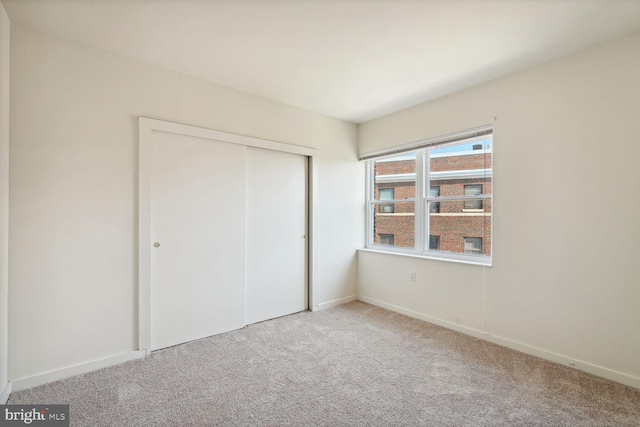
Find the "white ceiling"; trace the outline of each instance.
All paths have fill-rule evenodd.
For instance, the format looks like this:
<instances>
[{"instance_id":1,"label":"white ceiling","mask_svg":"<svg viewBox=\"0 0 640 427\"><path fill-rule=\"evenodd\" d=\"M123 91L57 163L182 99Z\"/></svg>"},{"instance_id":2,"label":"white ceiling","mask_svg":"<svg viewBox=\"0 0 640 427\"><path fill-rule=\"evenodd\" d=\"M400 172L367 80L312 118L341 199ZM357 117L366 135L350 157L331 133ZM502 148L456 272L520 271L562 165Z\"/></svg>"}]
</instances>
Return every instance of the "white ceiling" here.
<instances>
[{"instance_id":1,"label":"white ceiling","mask_svg":"<svg viewBox=\"0 0 640 427\"><path fill-rule=\"evenodd\" d=\"M596 43L640 29L640 0L2 0L11 21L39 31L74 40L265 97L356 123L367 121L576 51Z\"/></svg>"}]
</instances>

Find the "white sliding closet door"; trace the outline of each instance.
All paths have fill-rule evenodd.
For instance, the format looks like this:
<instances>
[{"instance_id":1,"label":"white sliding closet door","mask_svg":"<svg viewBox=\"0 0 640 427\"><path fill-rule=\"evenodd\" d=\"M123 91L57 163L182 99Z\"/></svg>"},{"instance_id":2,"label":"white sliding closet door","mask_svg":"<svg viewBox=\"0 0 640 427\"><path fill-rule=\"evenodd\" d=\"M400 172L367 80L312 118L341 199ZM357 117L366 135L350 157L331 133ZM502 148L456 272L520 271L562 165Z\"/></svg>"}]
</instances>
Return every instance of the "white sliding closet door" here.
<instances>
[{"instance_id":1,"label":"white sliding closet door","mask_svg":"<svg viewBox=\"0 0 640 427\"><path fill-rule=\"evenodd\" d=\"M151 346L153 350L244 327L245 290L244 281L245 270L246 146L164 132L153 132L150 170L151 188L151 289Z\"/></svg>"},{"instance_id":2,"label":"white sliding closet door","mask_svg":"<svg viewBox=\"0 0 640 427\"><path fill-rule=\"evenodd\" d=\"M307 157L290 153L247 147L247 201L246 226L247 234L246 257L246 323L249 324L297 312L307 309L307 183Z\"/></svg>"}]
</instances>

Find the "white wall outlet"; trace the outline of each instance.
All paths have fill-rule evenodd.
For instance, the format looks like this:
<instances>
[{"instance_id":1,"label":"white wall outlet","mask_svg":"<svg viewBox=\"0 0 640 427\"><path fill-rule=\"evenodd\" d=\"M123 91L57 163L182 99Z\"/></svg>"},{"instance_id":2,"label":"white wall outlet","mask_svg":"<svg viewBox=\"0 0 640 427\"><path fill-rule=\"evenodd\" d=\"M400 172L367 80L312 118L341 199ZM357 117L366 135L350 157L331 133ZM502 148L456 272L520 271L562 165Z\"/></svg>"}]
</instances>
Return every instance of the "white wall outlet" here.
<instances>
[{"instance_id":1,"label":"white wall outlet","mask_svg":"<svg viewBox=\"0 0 640 427\"><path fill-rule=\"evenodd\" d=\"M416 272L411 272L410 275L410 280L413 282L417 281L416 280Z\"/></svg>"}]
</instances>

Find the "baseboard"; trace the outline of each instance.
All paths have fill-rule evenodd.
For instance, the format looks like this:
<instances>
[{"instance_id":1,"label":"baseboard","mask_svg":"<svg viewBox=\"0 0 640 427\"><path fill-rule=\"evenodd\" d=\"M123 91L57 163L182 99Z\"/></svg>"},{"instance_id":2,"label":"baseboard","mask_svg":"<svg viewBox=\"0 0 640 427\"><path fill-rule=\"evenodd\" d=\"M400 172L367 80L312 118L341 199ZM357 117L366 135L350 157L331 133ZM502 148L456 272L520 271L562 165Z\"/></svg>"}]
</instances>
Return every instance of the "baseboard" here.
<instances>
[{"instance_id":1,"label":"baseboard","mask_svg":"<svg viewBox=\"0 0 640 427\"><path fill-rule=\"evenodd\" d=\"M478 330L459 325L387 303L371 298L359 295L358 300L430 323L487 341L499 345L547 360L574 368L609 380L640 389L640 378L594 364L562 355L505 338L497 336Z\"/></svg>"},{"instance_id":2,"label":"baseboard","mask_svg":"<svg viewBox=\"0 0 640 427\"><path fill-rule=\"evenodd\" d=\"M81 364L65 368L11 381L12 391L18 391L34 387L55 381L96 370L110 366L145 357L147 353L143 350L139 350Z\"/></svg>"},{"instance_id":3,"label":"baseboard","mask_svg":"<svg viewBox=\"0 0 640 427\"><path fill-rule=\"evenodd\" d=\"M5 404L6 404L11 393L12 389L12 384L11 382L7 382L2 390L0 394L0 404L4 405Z\"/></svg>"},{"instance_id":4,"label":"baseboard","mask_svg":"<svg viewBox=\"0 0 640 427\"><path fill-rule=\"evenodd\" d=\"M552 352L508 339L502 337L491 335L487 335L486 340L490 342L553 362L583 371L609 380L640 389L640 378L617 371L598 365Z\"/></svg>"},{"instance_id":5,"label":"baseboard","mask_svg":"<svg viewBox=\"0 0 640 427\"><path fill-rule=\"evenodd\" d=\"M487 334L479 330L455 324L444 320L429 316L410 310L371 298L360 295L356 298L363 302L371 304L383 308L421 320L468 335L478 338L487 340Z\"/></svg>"},{"instance_id":6,"label":"baseboard","mask_svg":"<svg viewBox=\"0 0 640 427\"><path fill-rule=\"evenodd\" d=\"M334 300L318 304L318 305L312 308L312 311L318 311L344 304L357 300L357 296L355 295L351 295L353 296L350 296Z\"/></svg>"}]
</instances>

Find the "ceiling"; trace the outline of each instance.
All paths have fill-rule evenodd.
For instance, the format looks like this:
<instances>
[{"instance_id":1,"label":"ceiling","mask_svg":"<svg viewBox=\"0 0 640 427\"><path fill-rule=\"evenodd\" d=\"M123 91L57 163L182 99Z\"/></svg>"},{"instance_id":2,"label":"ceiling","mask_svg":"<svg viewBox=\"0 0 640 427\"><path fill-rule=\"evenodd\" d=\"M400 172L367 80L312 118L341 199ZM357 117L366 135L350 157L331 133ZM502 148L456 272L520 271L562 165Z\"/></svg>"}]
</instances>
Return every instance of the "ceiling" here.
<instances>
[{"instance_id":1,"label":"ceiling","mask_svg":"<svg viewBox=\"0 0 640 427\"><path fill-rule=\"evenodd\" d=\"M364 122L579 50L599 42L640 30L640 0L2 0L12 23L132 57L264 97L356 123Z\"/></svg>"}]
</instances>

